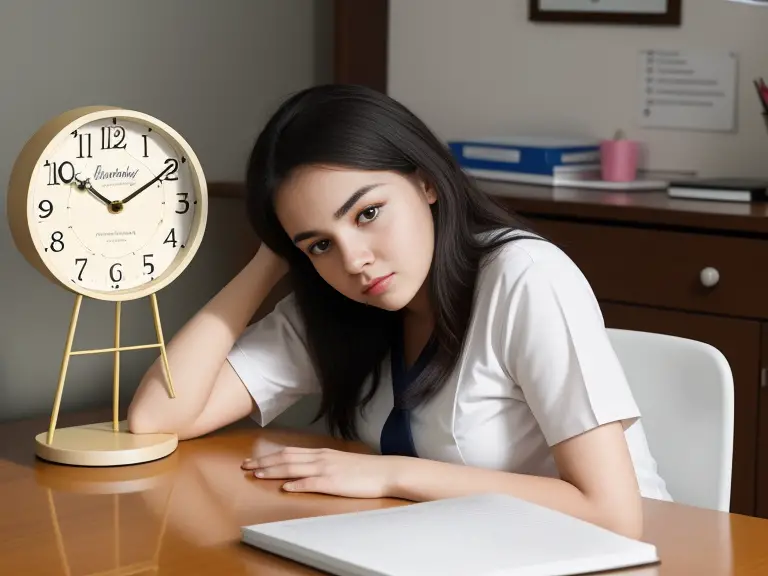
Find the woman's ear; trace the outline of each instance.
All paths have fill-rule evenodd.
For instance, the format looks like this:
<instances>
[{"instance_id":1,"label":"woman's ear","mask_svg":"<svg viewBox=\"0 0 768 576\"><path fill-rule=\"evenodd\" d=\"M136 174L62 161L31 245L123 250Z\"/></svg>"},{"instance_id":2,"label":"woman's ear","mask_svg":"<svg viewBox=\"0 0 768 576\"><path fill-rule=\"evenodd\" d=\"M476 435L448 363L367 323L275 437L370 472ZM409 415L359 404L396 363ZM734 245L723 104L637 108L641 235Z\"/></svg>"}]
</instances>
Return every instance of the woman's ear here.
<instances>
[{"instance_id":1,"label":"woman's ear","mask_svg":"<svg viewBox=\"0 0 768 576\"><path fill-rule=\"evenodd\" d=\"M437 199L437 194L435 188L431 185L427 183L425 188L425 192L428 203L432 204L436 203Z\"/></svg>"},{"instance_id":2,"label":"woman's ear","mask_svg":"<svg viewBox=\"0 0 768 576\"><path fill-rule=\"evenodd\" d=\"M437 193L434 187L426 177L419 171L417 175L417 182L420 189L424 194L429 204L434 204L437 200Z\"/></svg>"}]
</instances>

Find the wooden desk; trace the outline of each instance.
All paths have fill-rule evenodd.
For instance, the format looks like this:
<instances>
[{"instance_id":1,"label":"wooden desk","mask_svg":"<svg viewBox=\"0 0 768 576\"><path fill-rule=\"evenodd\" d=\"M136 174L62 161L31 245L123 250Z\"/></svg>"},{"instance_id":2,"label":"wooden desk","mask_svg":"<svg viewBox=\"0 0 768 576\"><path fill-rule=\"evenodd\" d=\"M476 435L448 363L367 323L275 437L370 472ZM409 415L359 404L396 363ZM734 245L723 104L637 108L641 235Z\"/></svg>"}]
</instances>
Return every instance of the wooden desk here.
<instances>
[{"instance_id":1,"label":"wooden desk","mask_svg":"<svg viewBox=\"0 0 768 576\"><path fill-rule=\"evenodd\" d=\"M363 446L291 431L263 430L246 422L203 438L182 442L174 454L157 462L120 468L91 469L53 465L34 458L34 435L47 427L45 419L0 425L0 574L65 576L145 574L199 576L211 574L277 576L320 574L314 570L239 543L239 526L247 524L408 504L394 499L359 500L309 494L286 494L279 489L280 482L257 480L240 470L240 461L252 454L286 444L363 451ZM658 546L662 564L622 573L644 576L661 575L755 576L768 573L768 520L716 512L649 500L645 502L646 528L644 539ZM99 421L107 412L60 416L60 426Z\"/></svg>"}]
</instances>

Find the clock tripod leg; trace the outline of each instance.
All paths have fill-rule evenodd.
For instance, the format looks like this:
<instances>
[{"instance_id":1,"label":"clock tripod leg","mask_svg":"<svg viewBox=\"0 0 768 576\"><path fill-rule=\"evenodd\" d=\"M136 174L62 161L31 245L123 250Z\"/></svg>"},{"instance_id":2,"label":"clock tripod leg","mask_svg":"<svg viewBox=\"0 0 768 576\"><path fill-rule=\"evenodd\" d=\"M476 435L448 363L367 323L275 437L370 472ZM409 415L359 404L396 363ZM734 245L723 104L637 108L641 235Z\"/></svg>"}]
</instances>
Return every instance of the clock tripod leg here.
<instances>
[{"instance_id":1,"label":"clock tripod leg","mask_svg":"<svg viewBox=\"0 0 768 576\"><path fill-rule=\"evenodd\" d=\"M120 365L120 332L121 310L121 302L117 300L115 311L115 323L114 346L115 350L114 355L114 367L113 390L113 431L117 432L119 429L118 417L119 409L119 387Z\"/></svg>"},{"instance_id":2,"label":"clock tripod leg","mask_svg":"<svg viewBox=\"0 0 768 576\"><path fill-rule=\"evenodd\" d=\"M166 349L163 336L156 294L152 293L150 296L154 320L155 328L159 345L160 345L161 355L165 372L166 380L170 397L175 399L175 391L173 385L172 379L167 357Z\"/></svg>"},{"instance_id":3,"label":"clock tripod leg","mask_svg":"<svg viewBox=\"0 0 768 576\"><path fill-rule=\"evenodd\" d=\"M77 293L71 317L65 348L61 365L59 379L47 436L47 443L52 444L59 410L71 351L83 296Z\"/></svg>"}]
</instances>

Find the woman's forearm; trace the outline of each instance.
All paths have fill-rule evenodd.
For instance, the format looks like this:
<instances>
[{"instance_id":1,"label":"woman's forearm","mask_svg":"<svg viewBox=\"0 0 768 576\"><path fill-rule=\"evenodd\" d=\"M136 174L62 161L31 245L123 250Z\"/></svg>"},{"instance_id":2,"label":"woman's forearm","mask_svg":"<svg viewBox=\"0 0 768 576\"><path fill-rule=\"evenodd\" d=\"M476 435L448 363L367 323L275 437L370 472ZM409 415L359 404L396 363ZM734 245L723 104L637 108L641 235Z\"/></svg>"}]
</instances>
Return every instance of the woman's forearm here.
<instances>
[{"instance_id":1,"label":"woman's forearm","mask_svg":"<svg viewBox=\"0 0 768 576\"><path fill-rule=\"evenodd\" d=\"M149 431L157 429L179 429L194 421L203 409L211 393L212 388L233 345L261 304L285 271L285 264L268 250L260 249L256 255L241 271L180 329L166 345L168 362L176 394L175 398L169 398L161 356L157 358L143 377L129 408L129 419L132 429L139 431Z\"/></svg>"},{"instance_id":2,"label":"woman's forearm","mask_svg":"<svg viewBox=\"0 0 768 576\"><path fill-rule=\"evenodd\" d=\"M503 493L568 514L632 538L639 538L642 533L642 515L639 498L625 503L608 502L601 499L599 495L588 496L572 484L560 479L512 473L416 458L399 458L393 462L392 481L389 496L415 501L426 501L482 493Z\"/></svg>"}]
</instances>

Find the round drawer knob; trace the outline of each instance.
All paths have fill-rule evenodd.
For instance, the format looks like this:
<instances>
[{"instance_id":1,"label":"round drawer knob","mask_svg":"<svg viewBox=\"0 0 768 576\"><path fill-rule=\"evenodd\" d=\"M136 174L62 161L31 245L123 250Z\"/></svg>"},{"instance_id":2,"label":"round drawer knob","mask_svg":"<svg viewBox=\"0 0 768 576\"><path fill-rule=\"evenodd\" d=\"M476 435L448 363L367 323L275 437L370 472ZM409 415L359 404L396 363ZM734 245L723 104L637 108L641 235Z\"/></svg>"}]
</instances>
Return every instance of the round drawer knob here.
<instances>
[{"instance_id":1,"label":"round drawer knob","mask_svg":"<svg viewBox=\"0 0 768 576\"><path fill-rule=\"evenodd\" d=\"M702 284L706 287L712 287L716 285L719 281L720 276L718 270L713 267L707 267L702 269L700 273L700 280Z\"/></svg>"}]
</instances>

